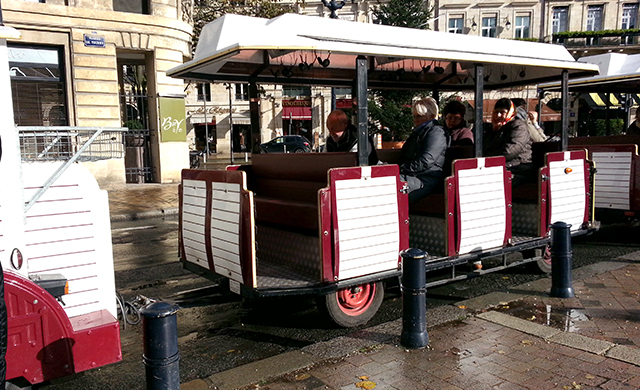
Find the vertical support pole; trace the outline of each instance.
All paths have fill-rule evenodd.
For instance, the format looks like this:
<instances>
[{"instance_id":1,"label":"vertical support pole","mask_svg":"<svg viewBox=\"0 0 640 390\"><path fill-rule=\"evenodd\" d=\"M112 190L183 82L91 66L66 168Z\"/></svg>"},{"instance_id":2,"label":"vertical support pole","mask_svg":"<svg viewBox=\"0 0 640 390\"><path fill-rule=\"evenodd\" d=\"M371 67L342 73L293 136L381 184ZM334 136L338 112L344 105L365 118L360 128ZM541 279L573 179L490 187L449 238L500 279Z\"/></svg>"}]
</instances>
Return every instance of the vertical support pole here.
<instances>
[{"instance_id":1,"label":"vertical support pole","mask_svg":"<svg viewBox=\"0 0 640 390\"><path fill-rule=\"evenodd\" d=\"M177 336L177 321L176 314L178 310L178 306L162 302L155 302L140 310L143 320L144 349L143 360L145 366L147 390L180 390L179 364L179 354Z\"/></svg>"},{"instance_id":2,"label":"vertical support pole","mask_svg":"<svg viewBox=\"0 0 640 390\"><path fill-rule=\"evenodd\" d=\"M440 103L440 97L439 90L434 88L432 92L432 98L438 103Z\"/></svg>"},{"instance_id":3,"label":"vertical support pole","mask_svg":"<svg viewBox=\"0 0 640 390\"><path fill-rule=\"evenodd\" d=\"M551 236L552 240L551 249L552 273L552 285L550 293L551 297L566 298L570 298L574 297L574 291L572 287L572 250L570 230L571 225L561 222L556 222L551 227Z\"/></svg>"},{"instance_id":4,"label":"vertical support pole","mask_svg":"<svg viewBox=\"0 0 640 390\"><path fill-rule=\"evenodd\" d=\"M401 336L401 343L404 347L413 349L426 347L429 342L426 324L426 274L425 259L427 255L424 251L415 248L411 248L401 252L402 262L402 282L401 286L403 302L403 324Z\"/></svg>"},{"instance_id":5,"label":"vertical support pole","mask_svg":"<svg viewBox=\"0 0 640 390\"><path fill-rule=\"evenodd\" d=\"M260 153L261 134L260 117L260 105L257 85L254 79L251 79L249 83L249 98L250 102L249 106L250 110L251 134L251 143L249 147L252 153Z\"/></svg>"},{"instance_id":6,"label":"vertical support pole","mask_svg":"<svg viewBox=\"0 0 640 390\"><path fill-rule=\"evenodd\" d=\"M356 60L356 95L358 142L358 162L360 166L364 166L368 165L368 158L370 146L368 140L368 109L367 105L368 73L368 62L366 56L358 56Z\"/></svg>"},{"instance_id":7,"label":"vertical support pole","mask_svg":"<svg viewBox=\"0 0 640 390\"><path fill-rule=\"evenodd\" d=\"M474 92L475 112L475 119L473 131L474 133L474 157L482 157L483 153L483 101L484 79L484 68L482 64L475 64L475 88Z\"/></svg>"},{"instance_id":8,"label":"vertical support pole","mask_svg":"<svg viewBox=\"0 0 640 390\"><path fill-rule=\"evenodd\" d=\"M565 152L568 148L568 138L569 116L569 96L568 77L568 73L567 69L562 71L561 92L562 109L561 116L561 150Z\"/></svg>"},{"instance_id":9,"label":"vertical support pole","mask_svg":"<svg viewBox=\"0 0 640 390\"><path fill-rule=\"evenodd\" d=\"M542 100L544 99L545 93L544 91L540 90L538 92L538 106L537 110L538 114L538 125L542 127L542 107L543 105Z\"/></svg>"},{"instance_id":10,"label":"vertical support pole","mask_svg":"<svg viewBox=\"0 0 640 390\"><path fill-rule=\"evenodd\" d=\"M233 109L232 100L232 84L228 82L228 88L227 86L228 91L229 107L229 114L230 138L230 164L234 165L234 150L233 146L234 142L233 119L232 113Z\"/></svg>"},{"instance_id":11,"label":"vertical support pole","mask_svg":"<svg viewBox=\"0 0 640 390\"><path fill-rule=\"evenodd\" d=\"M610 97L610 93L608 92L606 93L605 94L605 117L606 135L609 136L611 135L610 114L610 104L611 106Z\"/></svg>"}]
</instances>

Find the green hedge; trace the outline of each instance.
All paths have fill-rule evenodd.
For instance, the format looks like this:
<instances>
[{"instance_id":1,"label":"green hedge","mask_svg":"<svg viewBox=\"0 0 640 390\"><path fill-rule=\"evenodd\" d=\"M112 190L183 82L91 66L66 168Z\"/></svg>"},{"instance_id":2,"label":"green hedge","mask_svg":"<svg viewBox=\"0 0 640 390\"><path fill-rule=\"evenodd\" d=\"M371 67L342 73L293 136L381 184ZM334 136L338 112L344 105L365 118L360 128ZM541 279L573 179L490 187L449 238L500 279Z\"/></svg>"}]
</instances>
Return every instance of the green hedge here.
<instances>
[{"instance_id":1,"label":"green hedge","mask_svg":"<svg viewBox=\"0 0 640 390\"><path fill-rule=\"evenodd\" d=\"M628 35L632 35L640 33L640 29L618 29L614 30L610 30L588 31L569 31L561 32L553 34L553 37L557 39L566 38L574 38L597 37L607 37Z\"/></svg>"},{"instance_id":2,"label":"green hedge","mask_svg":"<svg viewBox=\"0 0 640 390\"><path fill-rule=\"evenodd\" d=\"M609 119L610 123L610 135L618 135L622 134L624 130L624 123L623 119ZM606 136L606 119L595 119L595 124L596 136Z\"/></svg>"}]
</instances>

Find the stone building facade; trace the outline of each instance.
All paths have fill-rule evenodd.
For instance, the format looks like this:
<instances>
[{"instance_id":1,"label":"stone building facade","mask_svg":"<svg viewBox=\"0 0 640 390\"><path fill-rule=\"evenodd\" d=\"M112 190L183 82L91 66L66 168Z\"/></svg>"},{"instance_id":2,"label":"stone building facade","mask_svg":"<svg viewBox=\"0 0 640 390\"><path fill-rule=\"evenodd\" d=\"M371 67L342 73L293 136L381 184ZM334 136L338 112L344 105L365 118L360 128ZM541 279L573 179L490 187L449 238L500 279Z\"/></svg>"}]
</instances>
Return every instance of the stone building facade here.
<instances>
[{"instance_id":1,"label":"stone building facade","mask_svg":"<svg viewBox=\"0 0 640 390\"><path fill-rule=\"evenodd\" d=\"M188 166L188 145L185 138L164 136L161 120L168 121L159 110L168 99L184 102L184 82L166 76L165 71L182 63L191 54L192 14L191 0L4 0L2 4L4 23L19 30L22 35L21 39L9 42L9 52L16 121L19 126L45 126L128 127L132 129L125 137L125 156L121 158L85 163L101 184L131 182L170 182L179 180L181 169Z\"/></svg>"}]
</instances>

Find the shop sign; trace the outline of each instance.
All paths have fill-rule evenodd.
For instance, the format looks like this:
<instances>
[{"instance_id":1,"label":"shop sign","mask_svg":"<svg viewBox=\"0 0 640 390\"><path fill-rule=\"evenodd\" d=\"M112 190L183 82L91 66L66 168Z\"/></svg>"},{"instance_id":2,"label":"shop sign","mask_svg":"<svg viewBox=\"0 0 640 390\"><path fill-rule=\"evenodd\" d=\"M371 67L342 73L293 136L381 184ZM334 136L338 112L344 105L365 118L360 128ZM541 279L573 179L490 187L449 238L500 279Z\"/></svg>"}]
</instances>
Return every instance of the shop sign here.
<instances>
[{"instance_id":1,"label":"shop sign","mask_svg":"<svg viewBox=\"0 0 640 390\"><path fill-rule=\"evenodd\" d=\"M184 98L164 97L159 97L160 131L162 142L186 142L186 126L185 103Z\"/></svg>"},{"instance_id":2,"label":"shop sign","mask_svg":"<svg viewBox=\"0 0 640 390\"><path fill-rule=\"evenodd\" d=\"M285 107L311 107L311 101L309 100L282 100L282 106Z\"/></svg>"}]
</instances>

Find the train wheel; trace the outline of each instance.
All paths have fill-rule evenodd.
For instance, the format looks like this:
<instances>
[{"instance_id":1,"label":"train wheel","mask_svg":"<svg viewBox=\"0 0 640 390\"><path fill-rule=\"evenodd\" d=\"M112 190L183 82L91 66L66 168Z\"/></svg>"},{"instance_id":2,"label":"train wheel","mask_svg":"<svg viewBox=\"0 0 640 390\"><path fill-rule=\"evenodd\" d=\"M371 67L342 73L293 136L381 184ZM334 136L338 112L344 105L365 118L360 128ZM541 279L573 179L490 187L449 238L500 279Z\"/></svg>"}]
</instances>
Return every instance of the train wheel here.
<instances>
[{"instance_id":1,"label":"train wheel","mask_svg":"<svg viewBox=\"0 0 640 390\"><path fill-rule=\"evenodd\" d=\"M319 309L330 317L333 322L343 327L353 327L365 324L373 317L378 310L382 302L384 295L384 288L382 282L375 282L341 289L334 293L329 294L320 298L318 302Z\"/></svg>"},{"instance_id":2,"label":"train wheel","mask_svg":"<svg viewBox=\"0 0 640 390\"><path fill-rule=\"evenodd\" d=\"M549 274L551 273L551 256L550 245L548 245L543 249L542 258L538 260L537 261L537 266L542 273Z\"/></svg>"}]
</instances>

